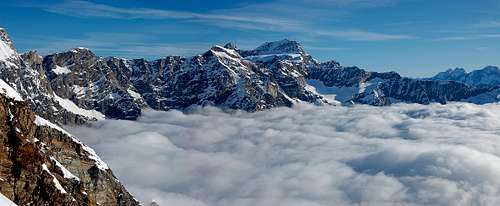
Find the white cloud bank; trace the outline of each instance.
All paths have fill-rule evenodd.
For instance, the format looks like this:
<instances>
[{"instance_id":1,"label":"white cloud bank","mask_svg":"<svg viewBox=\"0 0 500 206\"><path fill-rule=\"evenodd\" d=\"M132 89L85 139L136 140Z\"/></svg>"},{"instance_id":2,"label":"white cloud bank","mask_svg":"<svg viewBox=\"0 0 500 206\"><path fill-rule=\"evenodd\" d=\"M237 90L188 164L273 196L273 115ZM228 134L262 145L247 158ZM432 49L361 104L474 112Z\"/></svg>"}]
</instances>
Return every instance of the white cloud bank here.
<instances>
[{"instance_id":1,"label":"white cloud bank","mask_svg":"<svg viewBox=\"0 0 500 206\"><path fill-rule=\"evenodd\" d=\"M114 170L117 175L135 196L146 203L153 199L160 205L250 206L381 205L500 205L500 104L484 105L458 104L447 105L421 105L409 104L384 107L357 106L353 107L321 107L302 105L292 108L281 108L265 112L227 114L213 108L206 108L187 114L177 111L164 112L148 111L136 122L130 121L108 120L99 122L91 128L71 128L73 133L94 147Z\"/></svg>"}]
</instances>

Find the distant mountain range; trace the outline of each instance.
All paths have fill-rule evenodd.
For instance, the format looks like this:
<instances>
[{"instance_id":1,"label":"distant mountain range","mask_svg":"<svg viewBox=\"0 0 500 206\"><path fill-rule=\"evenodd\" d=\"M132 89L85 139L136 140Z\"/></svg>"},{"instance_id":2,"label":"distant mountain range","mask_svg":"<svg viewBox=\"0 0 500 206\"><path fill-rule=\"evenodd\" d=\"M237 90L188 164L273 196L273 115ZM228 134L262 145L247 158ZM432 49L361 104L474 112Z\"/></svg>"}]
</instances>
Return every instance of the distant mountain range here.
<instances>
[{"instance_id":1,"label":"distant mountain range","mask_svg":"<svg viewBox=\"0 0 500 206\"><path fill-rule=\"evenodd\" d=\"M104 118L135 119L140 116L141 108L147 107L158 110L183 109L197 105L211 105L229 109L239 109L247 111L258 111L280 106L289 106L301 102L307 102L317 104L356 104L387 105L398 102L403 102L427 104L434 102L462 101L482 104L499 101L499 68L491 66L468 73L462 69L448 70L431 78L419 79L402 77L396 72L381 73L368 71L355 67L343 67L336 61L318 62L305 52L298 42L286 39L279 41L265 43L253 50L240 50L233 44L213 47L205 53L191 57L169 56L151 61L144 59L126 59L114 57L98 57L90 49L79 48L42 57L34 51L19 55L15 52L13 44L5 31L1 29L2 44L0 66L0 77L18 91L42 117L61 124L79 124L88 120Z\"/></svg>"},{"instance_id":2,"label":"distant mountain range","mask_svg":"<svg viewBox=\"0 0 500 206\"><path fill-rule=\"evenodd\" d=\"M265 43L253 50L239 50L236 45L215 46L206 52L192 57L169 56L151 61L144 59L126 59L114 57L98 57L88 48L78 48L45 56L41 56L34 51L18 54L5 30L0 29L0 104L5 111L0 113L4 128L0 133L8 144L0 145L6 155L0 157L12 162L11 166L2 165L0 172L9 173L9 181L0 182L0 192L15 202L25 204L57 197L62 205L73 205L72 199L78 200L74 205L91 205L104 202L134 205L138 204L115 179L110 169L97 167L100 160L90 152L77 149L87 147L70 135L58 129L58 125L86 124L90 121L108 118L135 120L141 115L141 109L148 108L157 110L186 109L191 107L212 105L225 109L237 109L253 112L281 106L290 106L301 103L310 103L320 105L341 105L364 104L383 106L401 102L426 104L437 102L445 104L450 101L462 101L480 104L500 102L500 69L491 66L468 73L461 69L448 70L430 78L419 79L403 77L395 72L371 72L355 67L343 67L337 61L319 62L305 52L298 42L286 39L279 41ZM21 187L38 187L35 180L43 180L45 185L51 179L58 182L50 192L29 196L33 190L15 189ZM30 154L27 148L39 154L37 162L23 162L9 155L19 155ZM78 176L79 181L67 181L65 171ZM30 132L17 134L16 129L28 127ZM50 145L54 154L49 156L44 145ZM24 179L19 176L19 166L25 173ZM66 189L62 196L58 192L59 187ZM87 166L77 167L75 162L81 162ZM12 138L18 138L17 142L11 143Z\"/></svg>"}]
</instances>

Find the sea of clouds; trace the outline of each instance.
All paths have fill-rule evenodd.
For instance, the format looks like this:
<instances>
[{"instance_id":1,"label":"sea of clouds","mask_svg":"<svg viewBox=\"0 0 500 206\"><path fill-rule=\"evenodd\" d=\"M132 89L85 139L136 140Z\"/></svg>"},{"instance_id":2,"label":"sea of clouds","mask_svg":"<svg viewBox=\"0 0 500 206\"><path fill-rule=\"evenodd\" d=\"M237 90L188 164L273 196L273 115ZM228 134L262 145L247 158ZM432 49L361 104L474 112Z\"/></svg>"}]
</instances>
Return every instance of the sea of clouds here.
<instances>
[{"instance_id":1,"label":"sea of clouds","mask_svg":"<svg viewBox=\"0 0 500 206\"><path fill-rule=\"evenodd\" d=\"M176 111L146 111L138 121L107 120L98 122L91 127L67 128L74 134L93 147L110 166L118 177L135 196L147 205L152 199L160 205L193 206L294 206L367 205L500 205L500 104L480 105L455 103L447 105L402 104L386 107L358 106L344 107L301 105L291 108L279 108L268 111L252 113L239 112L226 113L214 108L200 108L187 113Z\"/></svg>"}]
</instances>

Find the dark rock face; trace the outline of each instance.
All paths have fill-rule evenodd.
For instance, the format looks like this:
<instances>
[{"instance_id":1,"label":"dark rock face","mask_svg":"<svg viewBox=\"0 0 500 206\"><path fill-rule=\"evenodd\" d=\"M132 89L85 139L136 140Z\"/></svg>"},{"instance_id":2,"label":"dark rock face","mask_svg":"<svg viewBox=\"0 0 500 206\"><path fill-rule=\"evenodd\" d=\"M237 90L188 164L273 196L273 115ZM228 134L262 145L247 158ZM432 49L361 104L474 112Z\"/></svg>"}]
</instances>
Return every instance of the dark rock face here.
<instances>
[{"instance_id":1,"label":"dark rock face","mask_svg":"<svg viewBox=\"0 0 500 206\"><path fill-rule=\"evenodd\" d=\"M53 91L46 76L42 66L42 58L35 52L29 52L20 56L12 49L12 53L8 58L0 59L0 78L11 84L17 92L22 95L26 102L30 104L34 111L39 115L45 118L61 124L80 124L89 119L70 112L61 107L61 106L58 102L54 100ZM11 46L9 48L13 48L12 43L4 30L0 30L0 35L5 40L6 38L9 42L1 42Z\"/></svg>"},{"instance_id":2,"label":"dark rock face","mask_svg":"<svg viewBox=\"0 0 500 206\"><path fill-rule=\"evenodd\" d=\"M327 64L322 64L318 67L311 68L309 73L308 78L312 79L316 79L321 81L327 86L344 86L348 87L357 86L361 83L366 82L371 75L371 73L356 67L342 67L338 64L331 62L325 63Z\"/></svg>"},{"instance_id":3,"label":"dark rock face","mask_svg":"<svg viewBox=\"0 0 500 206\"><path fill-rule=\"evenodd\" d=\"M410 102L414 103L427 104L434 102L445 104L449 101L457 101L469 97L475 92L473 88L467 85L458 82L422 80L418 80L406 78L400 79L393 79L382 83L377 86L375 91L360 94L353 100L357 102L378 105L386 105L392 102L389 100L379 100L388 97L396 101Z\"/></svg>"},{"instance_id":4,"label":"dark rock face","mask_svg":"<svg viewBox=\"0 0 500 206\"><path fill-rule=\"evenodd\" d=\"M51 86L56 96L73 101L78 107L88 110L96 110L111 118L129 119L134 120L140 115L140 109L142 105L142 98L135 98L128 92L129 88L128 84L124 82L119 82L118 75L114 73L113 69L109 67L106 60L97 56L89 50L84 48L78 48L67 52L59 53L47 56L43 60L43 67L46 73Z\"/></svg>"},{"instance_id":5,"label":"dark rock face","mask_svg":"<svg viewBox=\"0 0 500 206\"><path fill-rule=\"evenodd\" d=\"M27 102L15 101L0 93L0 140L0 177L0 192L19 205L62 205L139 205L115 178L113 174L92 150L53 124L35 115Z\"/></svg>"}]
</instances>

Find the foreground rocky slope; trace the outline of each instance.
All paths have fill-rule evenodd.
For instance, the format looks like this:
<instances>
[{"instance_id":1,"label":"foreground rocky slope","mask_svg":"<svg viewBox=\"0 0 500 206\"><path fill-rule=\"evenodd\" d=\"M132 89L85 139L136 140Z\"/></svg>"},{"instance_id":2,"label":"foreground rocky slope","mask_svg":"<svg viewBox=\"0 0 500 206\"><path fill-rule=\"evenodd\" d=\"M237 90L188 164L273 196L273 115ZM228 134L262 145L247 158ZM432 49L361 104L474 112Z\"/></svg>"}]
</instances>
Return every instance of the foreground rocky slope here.
<instances>
[{"instance_id":1,"label":"foreground rocky slope","mask_svg":"<svg viewBox=\"0 0 500 206\"><path fill-rule=\"evenodd\" d=\"M85 145L56 125L35 114L27 102L23 101L21 96L4 81L0 80L0 193L19 205L139 205L114 176L112 172L102 160L97 156L93 150Z\"/></svg>"}]
</instances>

